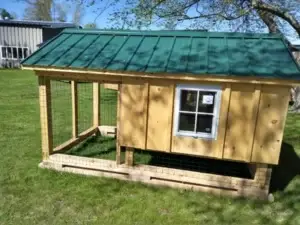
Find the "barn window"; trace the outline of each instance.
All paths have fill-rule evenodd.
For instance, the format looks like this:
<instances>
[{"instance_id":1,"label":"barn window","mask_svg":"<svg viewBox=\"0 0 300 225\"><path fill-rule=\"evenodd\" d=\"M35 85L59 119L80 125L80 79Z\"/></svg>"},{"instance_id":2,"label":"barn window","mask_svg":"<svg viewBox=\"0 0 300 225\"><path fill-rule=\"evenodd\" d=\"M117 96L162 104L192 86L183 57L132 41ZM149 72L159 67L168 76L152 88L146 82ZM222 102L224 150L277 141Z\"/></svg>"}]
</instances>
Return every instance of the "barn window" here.
<instances>
[{"instance_id":1,"label":"barn window","mask_svg":"<svg viewBox=\"0 0 300 225\"><path fill-rule=\"evenodd\" d=\"M217 131L219 114L220 103L221 93L221 88L217 86L203 86L181 85L176 86L176 92L174 116L174 132L176 136L187 136L203 138L210 138L215 139L217 135Z\"/></svg>"},{"instance_id":2,"label":"barn window","mask_svg":"<svg viewBox=\"0 0 300 225\"><path fill-rule=\"evenodd\" d=\"M2 59L13 59L20 60L26 58L28 55L28 48L26 47L16 47L6 46L2 46L0 49L1 53L0 55Z\"/></svg>"}]
</instances>

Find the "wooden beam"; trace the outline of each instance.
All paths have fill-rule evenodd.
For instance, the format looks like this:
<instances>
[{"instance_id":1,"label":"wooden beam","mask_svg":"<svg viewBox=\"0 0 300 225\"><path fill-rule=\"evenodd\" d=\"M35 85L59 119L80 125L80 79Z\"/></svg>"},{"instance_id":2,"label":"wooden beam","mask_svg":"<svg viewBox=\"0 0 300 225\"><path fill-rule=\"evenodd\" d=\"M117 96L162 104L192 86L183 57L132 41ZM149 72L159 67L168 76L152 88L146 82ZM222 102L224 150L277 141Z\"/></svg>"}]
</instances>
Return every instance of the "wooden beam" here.
<instances>
[{"instance_id":1,"label":"wooden beam","mask_svg":"<svg viewBox=\"0 0 300 225\"><path fill-rule=\"evenodd\" d=\"M51 90L50 81L48 78L41 76L38 77L39 89L39 93L40 115L41 129L42 151L42 159L44 160L48 159L50 154L52 154L53 148L53 142L52 125L51 104Z\"/></svg>"},{"instance_id":2,"label":"wooden beam","mask_svg":"<svg viewBox=\"0 0 300 225\"><path fill-rule=\"evenodd\" d=\"M118 84L117 99L117 116L116 137L116 164L119 165L122 163L121 160L121 147L119 142L120 132L121 132L120 127L120 109L121 97L120 92L121 84Z\"/></svg>"},{"instance_id":3,"label":"wooden beam","mask_svg":"<svg viewBox=\"0 0 300 225\"><path fill-rule=\"evenodd\" d=\"M266 200L268 196L268 187L266 186L262 188L254 179L239 178L221 175L197 172L177 169L164 167L145 165L140 164L140 165L132 167L125 165L116 165L113 160L108 160L85 157L63 154L52 154L48 160L41 163L39 167L48 168L60 171L99 176L112 177L123 180L143 182L148 184L161 185L192 190L212 192L219 195L222 194L227 194L231 196L244 197L252 197L256 199Z\"/></svg>"},{"instance_id":4,"label":"wooden beam","mask_svg":"<svg viewBox=\"0 0 300 225\"><path fill-rule=\"evenodd\" d=\"M77 82L75 81L71 81L71 85L72 101L72 136L73 138L77 138L78 134L78 97L77 86Z\"/></svg>"},{"instance_id":5,"label":"wooden beam","mask_svg":"<svg viewBox=\"0 0 300 225\"><path fill-rule=\"evenodd\" d=\"M79 134L78 137L74 138L71 139L58 146L54 148L53 152L55 153L64 151L69 149L73 147L83 141L87 138L91 136L97 132L98 131L98 127L92 127Z\"/></svg>"},{"instance_id":6,"label":"wooden beam","mask_svg":"<svg viewBox=\"0 0 300 225\"><path fill-rule=\"evenodd\" d=\"M96 127L100 126L100 84L98 82L94 82L93 85L93 123L94 127Z\"/></svg>"},{"instance_id":7,"label":"wooden beam","mask_svg":"<svg viewBox=\"0 0 300 225\"><path fill-rule=\"evenodd\" d=\"M133 166L134 164L134 148L128 147L126 147L125 158L125 164L128 166Z\"/></svg>"},{"instance_id":8,"label":"wooden beam","mask_svg":"<svg viewBox=\"0 0 300 225\"><path fill-rule=\"evenodd\" d=\"M225 74L181 74L159 73L155 74L151 73L135 72L116 72L95 70L81 69L68 69L45 67L29 67L23 66L22 69L29 70L33 70L37 72L48 72L46 76L57 76L64 77L68 79L72 77L77 77L77 79L85 80L117 82L124 78L162 79L167 80L180 80L191 81L214 82L241 83L264 84L272 85L291 86L297 86L300 84L300 80L291 80L279 78L260 78L256 76L251 75L243 77L232 76Z\"/></svg>"}]
</instances>

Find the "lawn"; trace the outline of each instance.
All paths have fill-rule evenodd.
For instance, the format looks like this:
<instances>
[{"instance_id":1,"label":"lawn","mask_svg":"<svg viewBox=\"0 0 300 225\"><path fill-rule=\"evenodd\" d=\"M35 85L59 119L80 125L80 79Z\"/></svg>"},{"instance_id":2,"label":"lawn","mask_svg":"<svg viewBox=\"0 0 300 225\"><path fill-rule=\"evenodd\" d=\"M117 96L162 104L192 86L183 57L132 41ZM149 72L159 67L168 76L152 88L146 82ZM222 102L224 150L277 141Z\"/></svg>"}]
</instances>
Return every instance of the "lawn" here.
<instances>
[{"instance_id":1,"label":"lawn","mask_svg":"<svg viewBox=\"0 0 300 225\"><path fill-rule=\"evenodd\" d=\"M218 197L204 193L149 186L141 184L96 177L88 177L71 174L64 174L48 170L41 169L37 166L41 159L37 79L31 72L15 70L0 70L0 221L0 225L19 224L25 225L40 224L114 224L139 224L143 225L152 224L223 224L300 224L300 115L294 114L289 114L285 131L283 149L279 166L274 169L272 180L272 188L275 192L275 202L270 203L223 197ZM65 127L61 123L67 123L68 118L60 114L57 126ZM88 122L83 122L82 129L88 126ZM115 122L111 120L106 122L111 124ZM82 121L89 121L88 117ZM63 105L68 106L69 102Z\"/></svg>"}]
</instances>

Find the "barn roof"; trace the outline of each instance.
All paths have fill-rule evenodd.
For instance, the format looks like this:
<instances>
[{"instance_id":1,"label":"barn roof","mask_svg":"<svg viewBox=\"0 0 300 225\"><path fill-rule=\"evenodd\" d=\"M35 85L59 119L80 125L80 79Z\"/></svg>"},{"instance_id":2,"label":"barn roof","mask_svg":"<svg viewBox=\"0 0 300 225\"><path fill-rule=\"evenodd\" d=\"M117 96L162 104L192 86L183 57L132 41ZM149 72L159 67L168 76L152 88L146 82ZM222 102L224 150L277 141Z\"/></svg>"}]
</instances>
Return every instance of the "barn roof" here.
<instances>
[{"instance_id":1,"label":"barn roof","mask_svg":"<svg viewBox=\"0 0 300 225\"><path fill-rule=\"evenodd\" d=\"M78 28L80 27L73 23L63 22L45 21L26 20L13 20L7 19L5 20L0 20L0 25L15 26L31 26L43 28L61 29L68 28L74 28L78 27Z\"/></svg>"},{"instance_id":2,"label":"barn roof","mask_svg":"<svg viewBox=\"0 0 300 225\"><path fill-rule=\"evenodd\" d=\"M22 62L23 67L50 67L66 69L84 69L102 71L110 71L131 72L185 74L201 75L205 74L229 76L246 76L266 78L300 79L300 71L289 50L283 37L277 34L218 33L195 31L135 31L66 29L48 43Z\"/></svg>"}]
</instances>

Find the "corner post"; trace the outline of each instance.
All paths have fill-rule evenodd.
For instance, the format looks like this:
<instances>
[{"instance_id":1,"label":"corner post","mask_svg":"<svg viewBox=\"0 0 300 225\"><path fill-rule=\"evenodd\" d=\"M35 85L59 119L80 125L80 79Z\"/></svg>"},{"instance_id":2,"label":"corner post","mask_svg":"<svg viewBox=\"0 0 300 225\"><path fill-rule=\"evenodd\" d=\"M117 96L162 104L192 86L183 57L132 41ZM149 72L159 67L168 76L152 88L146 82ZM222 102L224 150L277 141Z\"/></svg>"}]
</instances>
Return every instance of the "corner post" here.
<instances>
[{"instance_id":1,"label":"corner post","mask_svg":"<svg viewBox=\"0 0 300 225\"><path fill-rule=\"evenodd\" d=\"M78 136L78 99L77 82L75 81L71 81L71 85L72 103L72 136L73 138L77 138Z\"/></svg>"},{"instance_id":2,"label":"corner post","mask_svg":"<svg viewBox=\"0 0 300 225\"><path fill-rule=\"evenodd\" d=\"M120 135L120 112L121 106L120 108L121 100L121 93L120 95L121 88L121 84L118 84L117 97L117 112L116 135L116 164L119 165L122 163L121 156L121 152L120 139L119 141Z\"/></svg>"},{"instance_id":3,"label":"corner post","mask_svg":"<svg viewBox=\"0 0 300 225\"><path fill-rule=\"evenodd\" d=\"M93 82L93 125L95 128L99 126L100 126L100 83L96 82Z\"/></svg>"},{"instance_id":4,"label":"corner post","mask_svg":"<svg viewBox=\"0 0 300 225\"><path fill-rule=\"evenodd\" d=\"M44 76L38 76L39 90L40 117L41 127L42 152L42 158L43 160L47 160L52 153L53 151L53 144L52 123L51 102L51 87L49 78L48 78Z\"/></svg>"}]
</instances>

